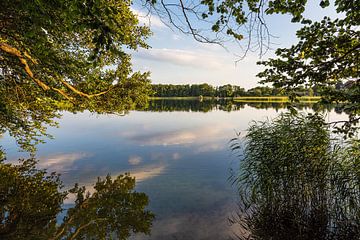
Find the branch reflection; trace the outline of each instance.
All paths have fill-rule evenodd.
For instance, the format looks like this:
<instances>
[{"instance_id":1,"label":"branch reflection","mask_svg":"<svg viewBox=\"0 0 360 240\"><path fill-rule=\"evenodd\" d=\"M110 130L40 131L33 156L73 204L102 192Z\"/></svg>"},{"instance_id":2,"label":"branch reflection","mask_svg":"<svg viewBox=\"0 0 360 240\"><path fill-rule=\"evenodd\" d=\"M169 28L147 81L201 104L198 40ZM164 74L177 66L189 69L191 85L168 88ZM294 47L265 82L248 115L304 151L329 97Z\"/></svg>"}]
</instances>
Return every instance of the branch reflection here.
<instances>
[{"instance_id":1,"label":"branch reflection","mask_svg":"<svg viewBox=\"0 0 360 240\"><path fill-rule=\"evenodd\" d=\"M76 186L68 191L61 191L63 186L59 176L55 173L48 174L45 170L36 169L36 159L23 160L17 165L7 164L3 158L0 163L0 239L107 239L111 238L122 239L127 239L134 233L150 234L154 214L146 209L149 200L146 194L135 191L135 179L128 174L120 175L113 180L109 175L104 179L98 178L94 187L95 191L91 194L83 187ZM76 198L74 206L66 211L63 221L59 224L56 219L63 210L63 203L69 194L74 194Z\"/></svg>"}]
</instances>

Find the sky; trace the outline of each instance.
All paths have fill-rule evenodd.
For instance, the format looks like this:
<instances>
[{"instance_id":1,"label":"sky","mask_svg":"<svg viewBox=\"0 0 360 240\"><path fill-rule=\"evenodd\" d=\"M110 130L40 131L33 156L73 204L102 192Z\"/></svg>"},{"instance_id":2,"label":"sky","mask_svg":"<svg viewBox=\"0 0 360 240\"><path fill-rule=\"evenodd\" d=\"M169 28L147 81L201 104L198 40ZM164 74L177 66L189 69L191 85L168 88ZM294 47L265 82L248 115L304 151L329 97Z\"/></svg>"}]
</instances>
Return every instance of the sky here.
<instances>
[{"instance_id":1,"label":"sky","mask_svg":"<svg viewBox=\"0 0 360 240\"><path fill-rule=\"evenodd\" d=\"M255 75L264 68L256 64L257 61L267 59L274 56L274 49L281 47L288 47L296 43L296 30L300 28L300 24L291 23L291 15L273 15L265 17L271 33L275 37L271 39L273 50L268 51L267 54L260 59L258 52L250 52L244 59L239 61L239 56L243 53L238 45L230 42L224 44L224 47L214 44L208 44L197 42L190 36L182 33L175 29L170 28L156 15L147 16L147 11L140 4L135 2L131 8L139 17L140 24L149 25L153 34L147 41L151 48L149 49L140 49L136 52L132 52L132 61L134 70L139 71L151 71L151 79L153 83L172 84L195 84L206 83L216 86L228 84L238 85L247 89L257 86L259 80ZM309 0L304 15L309 18L315 20L319 20L326 16L336 17L337 14L333 6L323 9L318 6L319 1L315 0Z\"/></svg>"}]
</instances>

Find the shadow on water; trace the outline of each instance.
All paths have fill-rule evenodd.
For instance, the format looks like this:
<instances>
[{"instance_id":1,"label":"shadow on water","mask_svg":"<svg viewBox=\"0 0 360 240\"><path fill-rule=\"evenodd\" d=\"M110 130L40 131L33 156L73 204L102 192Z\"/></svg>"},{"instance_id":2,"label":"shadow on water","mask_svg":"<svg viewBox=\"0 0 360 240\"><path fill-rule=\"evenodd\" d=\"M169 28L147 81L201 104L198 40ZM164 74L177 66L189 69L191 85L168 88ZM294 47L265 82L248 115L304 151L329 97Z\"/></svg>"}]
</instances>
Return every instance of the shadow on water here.
<instances>
[{"instance_id":1,"label":"shadow on water","mask_svg":"<svg viewBox=\"0 0 360 240\"><path fill-rule=\"evenodd\" d=\"M272 122L260 122L251 126L245 140L233 139L231 143L232 150L241 154L240 171L234 174L232 179L239 191L240 198L239 213L230 219L233 224L243 231L235 239L309 240L316 239L332 240L339 239L360 239L360 145L358 141L345 142L336 142L332 137L322 117L316 115L312 116L296 116L284 114ZM238 149L244 149L241 153Z\"/></svg>"},{"instance_id":2,"label":"shadow on water","mask_svg":"<svg viewBox=\"0 0 360 240\"><path fill-rule=\"evenodd\" d=\"M154 214L146 209L149 201L146 194L134 191L135 179L126 174L113 179L109 176L104 179L99 178L94 187L92 193L86 192L85 188L77 186L68 191L61 191L62 185L59 176L54 173L48 174L43 170L36 169L36 159L22 161L17 165L7 164L0 160L0 239L108 239L127 239L134 233L150 234ZM73 196L73 206L66 211L65 216L61 222L57 222L56 218L63 210L63 203L66 198Z\"/></svg>"}]
</instances>

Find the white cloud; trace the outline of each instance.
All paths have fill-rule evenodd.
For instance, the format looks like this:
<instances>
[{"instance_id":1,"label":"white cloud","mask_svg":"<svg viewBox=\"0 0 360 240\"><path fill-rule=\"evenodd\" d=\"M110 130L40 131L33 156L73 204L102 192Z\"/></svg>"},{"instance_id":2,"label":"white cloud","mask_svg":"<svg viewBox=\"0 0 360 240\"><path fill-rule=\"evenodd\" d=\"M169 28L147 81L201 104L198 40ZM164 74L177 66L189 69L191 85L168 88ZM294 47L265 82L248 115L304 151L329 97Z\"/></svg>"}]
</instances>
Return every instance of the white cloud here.
<instances>
[{"instance_id":1,"label":"white cloud","mask_svg":"<svg viewBox=\"0 0 360 240\"><path fill-rule=\"evenodd\" d=\"M158 16L152 15L147 13L140 10L134 9L133 8L131 9L134 14L137 15L138 19L140 23L141 24L145 25L151 28L162 28L166 27L165 25Z\"/></svg>"},{"instance_id":2,"label":"white cloud","mask_svg":"<svg viewBox=\"0 0 360 240\"><path fill-rule=\"evenodd\" d=\"M230 84L239 85L246 88L250 88L256 86L259 79L254 76L264 68L255 63L260 59L252 53L243 60L236 63L237 57L230 53L227 53L223 50L210 50L210 48L220 48L215 46L205 45L206 47L197 46L190 50L179 49L181 47L167 48L139 49L139 51L132 53L133 57L134 67L137 70L141 70L145 66L149 67L151 73L151 77L154 83L190 84L196 84L205 82L215 86L219 85ZM176 45L180 46L181 41L177 41ZM169 40L173 42L174 40Z\"/></svg>"},{"instance_id":3,"label":"white cloud","mask_svg":"<svg viewBox=\"0 0 360 240\"><path fill-rule=\"evenodd\" d=\"M131 171L130 170L130 175L136 179L136 182L139 182L144 181L157 176L163 173L166 169L166 165L162 164L158 164L160 165L149 165L143 168Z\"/></svg>"},{"instance_id":4,"label":"white cloud","mask_svg":"<svg viewBox=\"0 0 360 240\"><path fill-rule=\"evenodd\" d=\"M129 133L129 132L122 136L141 145L152 146L184 145L188 144L197 143L206 143L215 139L221 138L223 137L221 133L225 130L230 128L229 126L224 124L225 125L217 124L219 125L206 126L199 128L184 129L176 131L171 131L159 133L149 134Z\"/></svg>"},{"instance_id":5,"label":"white cloud","mask_svg":"<svg viewBox=\"0 0 360 240\"><path fill-rule=\"evenodd\" d=\"M213 143L209 143L205 144L203 146L199 146L194 152L197 154L207 152L213 152L223 150L225 148L225 144Z\"/></svg>"},{"instance_id":6,"label":"white cloud","mask_svg":"<svg viewBox=\"0 0 360 240\"><path fill-rule=\"evenodd\" d=\"M172 154L172 159L175 160L179 160L181 157L181 155L177 152Z\"/></svg>"},{"instance_id":7,"label":"white cloud","mask_svg":"<svg viewBox=\"0 0 360 240\"><path fill-rule=\"evenodd\" d=\"M39 168L44 168L48 169L52 171L62 172L63 171L69 170L72 165L78 160L86 158L91 156L91 154L82 152L76 153L77 152L73 153L55 154L53 155L45 156L38 158L40 159L39 164Z\"/></svg>"},{"instance_id":8,"label":"white cloud","mask_svg":"<svg viewBox=\"0 0 360 240\"><path fill-rule=\"evenodd\" d=\"M130 172L130 176L135 177L136 183L141 182L152 178L162 174L166 169L167 165L160 163L158 164L154 164L141 167L142 168L131 169L114 174L111 175L112 179L114 179L121 174L124 174L124 172ZM87 191L91 194L95 193L94 184L95 183L94 178L89 178L91 179L87 179L85 183L80 183L81 186L85 186L86 190ZM73 194L69 194L64 202L64 203L69 204L67 203L73 204L76 198L77 197Z\"/></svg>"},{"instance_id":9,"label":"white cloud","mask_svg":"<svg viewBox=\"0 0 360 240\"><path fill-rule=\"evenodd\" d=\"M180 40L181 38L179 35L175 34L173 34L172 37L173 40L176 41Z\"/></svg>"},{"instance_id":10,"label":"white cloud","mask_svg":"<svg viewBox=\"0 0 360 240\"><path fill-rule=\"evenodd\" d=\"M180 49L170 49L164 48L160 49L155 48L151 49L141 49L137 52L134 53L134 56L141 59L156 61L173 64L179 66L192 67L196 68L211 69L222 69L226 66L222 58L218 56L209 54L204 52L196 51L192 51Z\"/></svg>"},{"instance_id":11,"label":"white cloud","mask_svg":"<svg viewBox=\"0 0 360 240\"><path fill-rule=\"evenodd\" d=\"M130 156L128 160L128 163L131 165L137 165L141 163L142 162L142 158L139 156Z\"/></svg>"}]
</instances>

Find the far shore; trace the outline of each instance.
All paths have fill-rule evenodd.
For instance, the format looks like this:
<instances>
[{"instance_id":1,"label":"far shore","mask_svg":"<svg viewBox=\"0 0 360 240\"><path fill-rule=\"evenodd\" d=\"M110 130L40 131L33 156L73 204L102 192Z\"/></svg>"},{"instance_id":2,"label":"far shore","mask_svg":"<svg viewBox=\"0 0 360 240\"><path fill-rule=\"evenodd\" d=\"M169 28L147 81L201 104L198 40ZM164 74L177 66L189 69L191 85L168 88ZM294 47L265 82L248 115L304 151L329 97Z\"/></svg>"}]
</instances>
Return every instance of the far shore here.
<instances>
[{"instance_id":1,"label":"far shore","mask_svg":"<svg viewBox=\"0 0 360 240\"><path fill-rule=\"evenodd\" d=\"M232 100L236 102L280 102L278 103L290 102L290 100L288 96L252 96L230 97L212 97L202 96L196 97L190 96L192 97L150 97L150 100L215 100L219 99L220 100ZM301 96L296 99L300 101L298 102L308 102L312 103L320 101L321 97L319 96Z\"/></svg>"}]
</instances>

